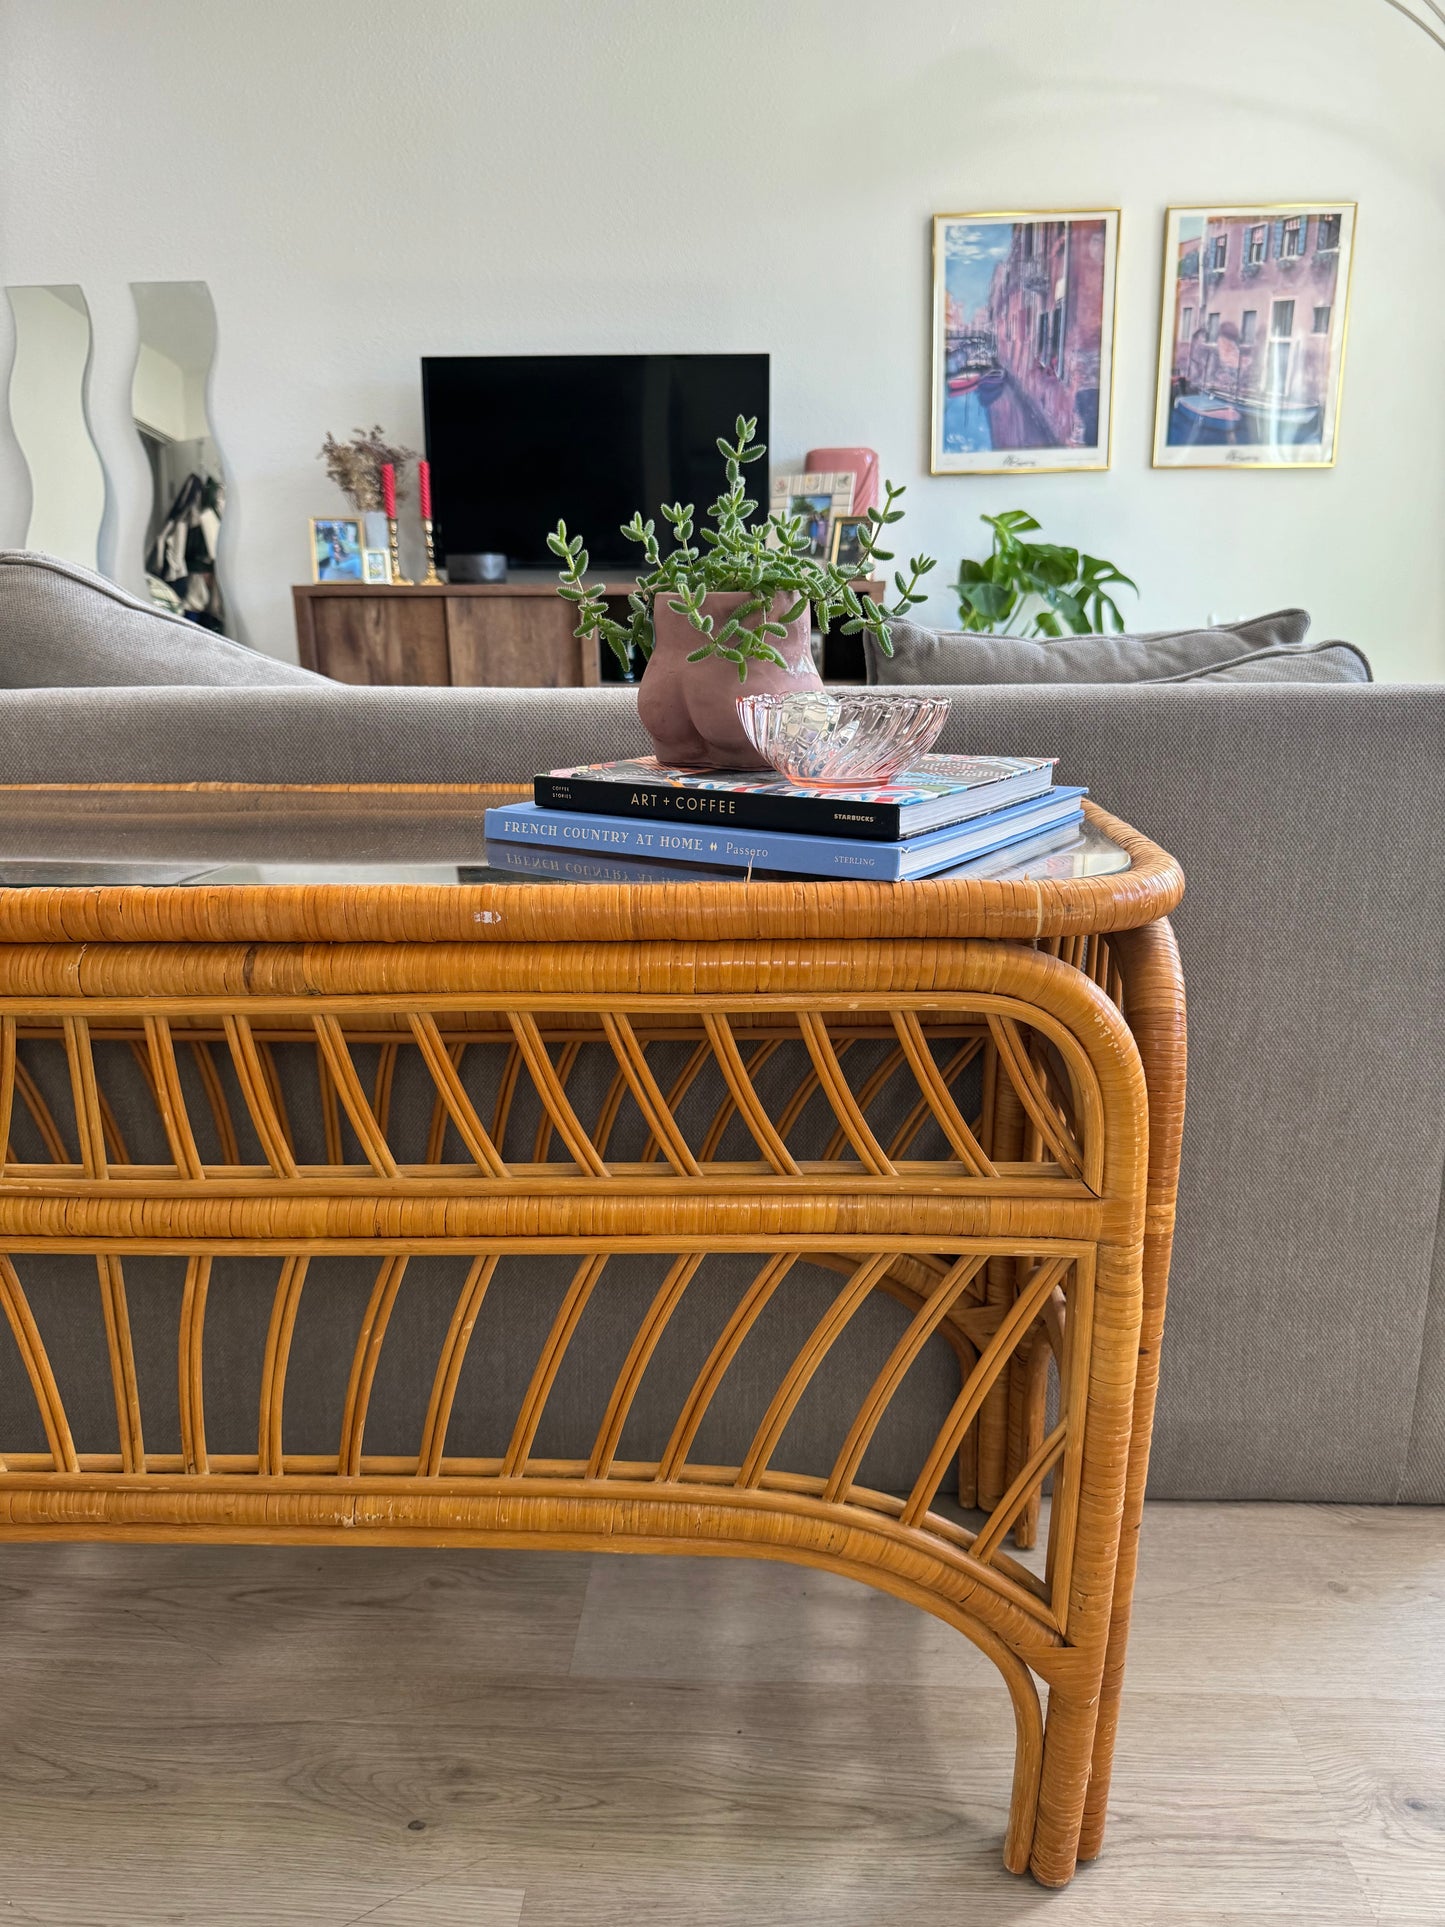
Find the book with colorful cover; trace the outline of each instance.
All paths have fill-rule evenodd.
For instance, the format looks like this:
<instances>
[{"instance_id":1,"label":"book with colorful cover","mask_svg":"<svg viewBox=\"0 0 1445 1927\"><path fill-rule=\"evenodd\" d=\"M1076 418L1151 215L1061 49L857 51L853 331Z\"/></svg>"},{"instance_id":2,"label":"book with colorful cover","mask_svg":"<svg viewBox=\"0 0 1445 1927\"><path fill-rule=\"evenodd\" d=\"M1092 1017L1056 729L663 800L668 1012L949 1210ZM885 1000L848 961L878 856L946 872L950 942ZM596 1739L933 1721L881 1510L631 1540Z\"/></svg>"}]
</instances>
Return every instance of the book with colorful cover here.
<instances>
[{"instance_id":1,"label":"book with colorful cover","mask_svg":"<svg viewBox=\"0 0 1445 1927\"><path fill-rule=\"evenodd\" d=\"M882 786L822 789L790 783L769 770L690 770L649 757L543 772L534 779L534 800L543 808L612 815L632 816L883 841L898 841L1041 794L1050 787L1056 759L934 755Z\"/></svg>"},{"instance_id":2,"label":"book with colorful cover","mask_svg":"<svg viewBox=\"0 0 1445 1927\"><path fill-rule=\"evenodd\" d=\"M1005 807L984 818L957 823L907 839L885 842L803 835L779 831L737 830L718 824L701 825L545 809L535 803L494 807L484 814L487 841L518 843L534 850L580 850L617 857L642 857L738 871L769 870L805 875L893 881L926 876L1081 819L1083 788L1067 787Z\"/></svg>"}]
</instances>

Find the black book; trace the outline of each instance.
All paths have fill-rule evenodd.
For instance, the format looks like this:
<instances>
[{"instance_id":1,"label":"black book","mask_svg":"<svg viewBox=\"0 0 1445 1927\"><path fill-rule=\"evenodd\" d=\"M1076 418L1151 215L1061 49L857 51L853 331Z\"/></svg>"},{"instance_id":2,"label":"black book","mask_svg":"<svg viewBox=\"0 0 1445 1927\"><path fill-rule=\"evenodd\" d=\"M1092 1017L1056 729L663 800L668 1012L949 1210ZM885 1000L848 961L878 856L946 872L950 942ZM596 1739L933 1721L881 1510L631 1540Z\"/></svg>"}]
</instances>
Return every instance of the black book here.
<instances>
[{"instance_id":1,"label":"black book","mask_svg":"<svg viewBox=\"0 0 1445 1927\"><path fill-rule=\"evenodd\" d=\"M543 772L533 780L536 805L553 810L677 820L694 823L895 842L1040 796L1051 788L1055 759L935 755L880 787L823 789L789 783L770 771L691 770L644 758Z\"/></svg>"}]
</instances>

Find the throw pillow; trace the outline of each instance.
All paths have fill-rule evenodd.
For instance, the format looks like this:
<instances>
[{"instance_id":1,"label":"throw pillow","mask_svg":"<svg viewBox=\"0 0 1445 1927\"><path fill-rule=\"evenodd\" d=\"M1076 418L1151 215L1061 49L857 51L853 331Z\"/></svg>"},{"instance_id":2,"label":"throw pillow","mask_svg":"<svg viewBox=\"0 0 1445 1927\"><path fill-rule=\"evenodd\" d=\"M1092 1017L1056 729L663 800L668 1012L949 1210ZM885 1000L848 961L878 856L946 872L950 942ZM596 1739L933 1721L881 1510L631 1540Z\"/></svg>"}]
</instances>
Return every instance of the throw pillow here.
<instances>
[{"instance_id":1,"label":"throw pillow","mask_svg":"<svg viewBox=\"0 0 1445 1927\"><path fill-rule=\"evenodd\" d=\"M91 571L34 551L0 551L0 687L25 688L131 685L262 685L301 682L314 685L328 681L295 665L281 662L143 602Z\"/></svg>"},{"instance_id":2,"label":"throw pillow","mask_svg":"<svg viewBox=\"0 0 1445 1927\"><path fill-rule=\"evenodd\" d=\"M1294 648L1261 651L1208 669L1154 680L1167 683L1216 681L1241 682L1274 682L1369 683L1373 681L1372 667L1367 657L1355 646L1338 640Z\"/></svg>"},{"instance_id":3,"label":"throw pillow","mask_svg":"<svg viewBox=\"0 0 1445 1927\"><path fill-rule=\"evenodd\" d=\"M1220 627L1135 634L1070 636L1052 640L932 630L902 620L890 625L895 655L887 657L864 632L868 682L884 684L963 684L1073 682L1104 683L1171 680L1203 674L1261 653L1295 649L1304 641L1310 619L1304 610L1290 609Z\"/></svg>"}]
</instances>

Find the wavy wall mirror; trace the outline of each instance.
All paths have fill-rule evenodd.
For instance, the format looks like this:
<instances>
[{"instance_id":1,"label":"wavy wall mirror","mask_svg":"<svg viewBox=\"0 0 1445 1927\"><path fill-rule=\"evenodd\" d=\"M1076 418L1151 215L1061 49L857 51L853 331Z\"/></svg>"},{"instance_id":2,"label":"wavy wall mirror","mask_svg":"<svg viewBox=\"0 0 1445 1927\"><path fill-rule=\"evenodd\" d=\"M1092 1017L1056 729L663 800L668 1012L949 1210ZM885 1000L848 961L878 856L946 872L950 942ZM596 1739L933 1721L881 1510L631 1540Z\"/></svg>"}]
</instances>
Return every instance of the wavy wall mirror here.
<instances>
[{"instance_id":1,"label":"wavy wall mirror","mask_svg":"<svg viewBox=\"0 0 1445 1927\"><path fill-rule=\"evenodd\" d=\"M9 386L9 409L13 429L30 473L32 505L24 545L95 570L98 566L98 545L106 501L106 474L89 428L85 397L92 336L88 306L79 285L9 286L6 291L15 322L15 351Z\"/></svg>"},{"instance_id":2,"label":"wavy wall mirror","mask_svg":"<svg viewBox=\"0 0 1445 1927\"><path fill-rule=\"evenodd\" d=\"M144 565L153 601L221 634L234 633L217 569L217 551L225 503L224 471L208 413L208 385L216 347L216 313L206 282L132 282L139 327L138 351L132 387L132 416L152 473L152 503L146 531Z\"/></svg>"}]
</instances>

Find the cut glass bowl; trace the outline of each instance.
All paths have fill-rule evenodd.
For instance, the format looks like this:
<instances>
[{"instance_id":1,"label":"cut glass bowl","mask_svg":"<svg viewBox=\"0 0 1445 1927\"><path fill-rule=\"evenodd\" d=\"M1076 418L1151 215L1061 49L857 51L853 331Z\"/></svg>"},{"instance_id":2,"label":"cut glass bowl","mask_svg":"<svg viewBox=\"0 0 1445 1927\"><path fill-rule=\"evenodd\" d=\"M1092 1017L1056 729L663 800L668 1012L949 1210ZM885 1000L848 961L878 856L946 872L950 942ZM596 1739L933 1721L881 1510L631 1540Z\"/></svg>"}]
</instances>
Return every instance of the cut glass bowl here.
<instances>
[{"instance_id":1,"label":"cut glass bowl","mask_svg":"<svg viewBox=\"0 0 1445 1927\"><path fill-rule=\"evenodd\" d=\"M949 698L871 691L839 695L826 690L740 695L737 706L742 727L752 745L781 776L793 783L823 787L851 788L885 784L901 771L913 767L935 742L949 709Z\"/></svg>"}]
</instances>

